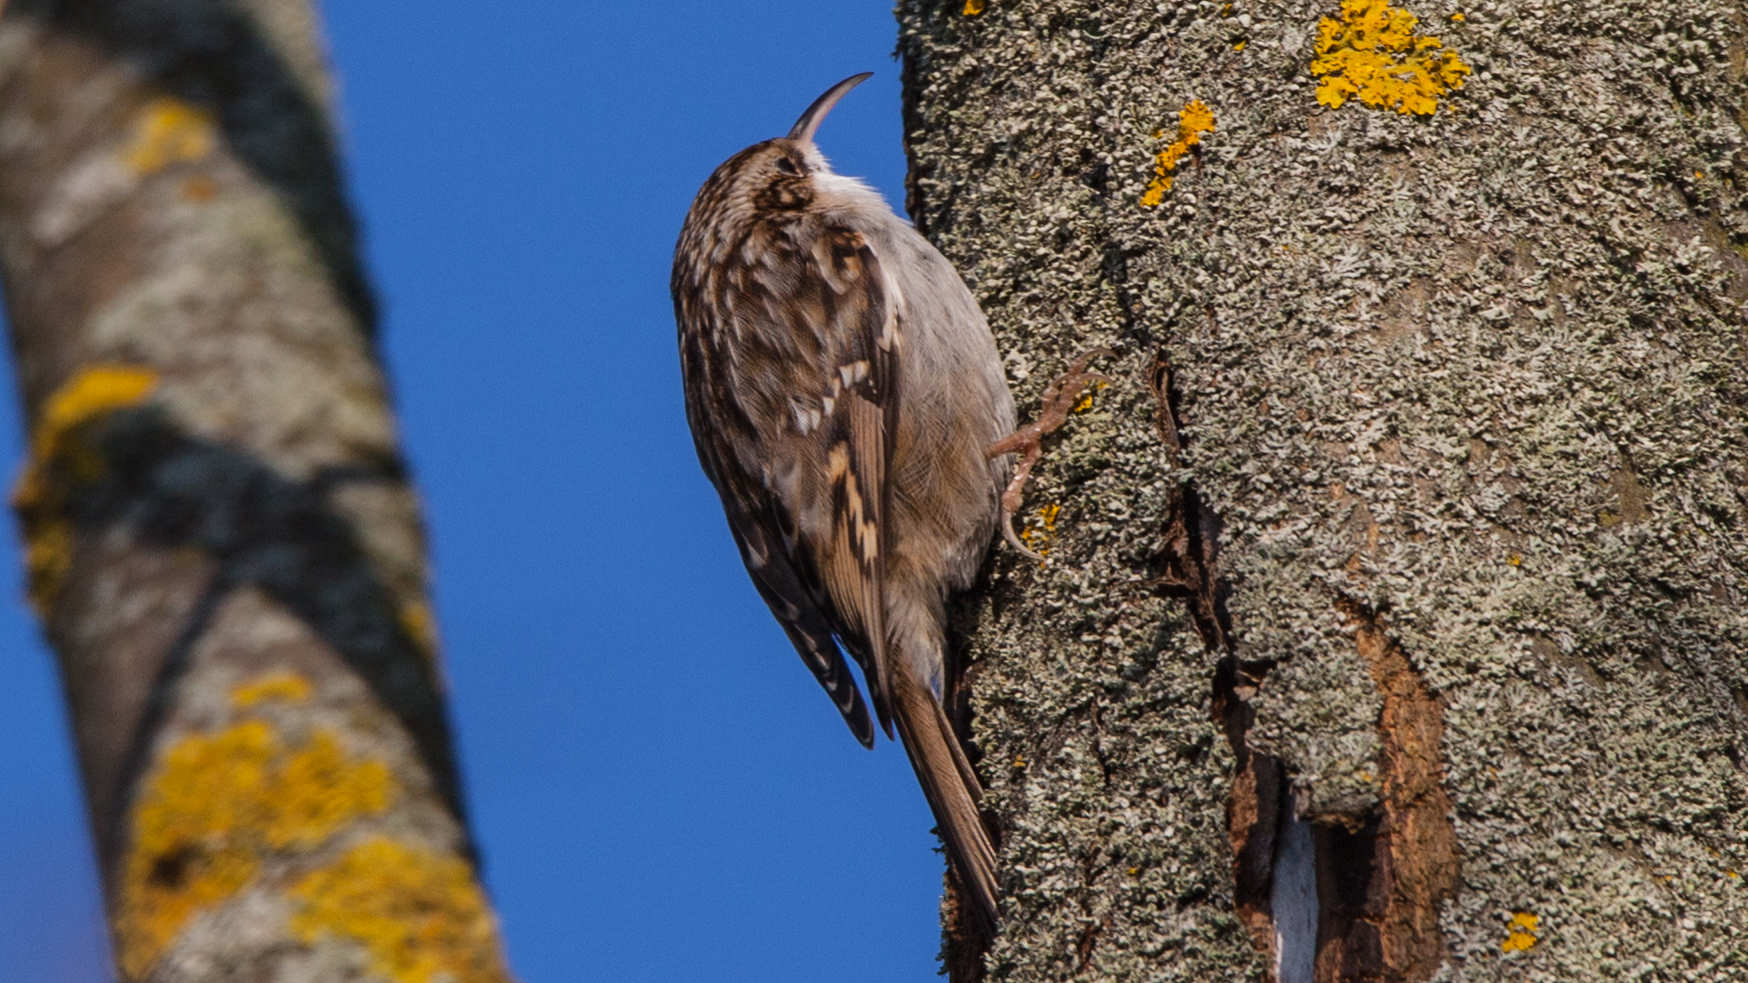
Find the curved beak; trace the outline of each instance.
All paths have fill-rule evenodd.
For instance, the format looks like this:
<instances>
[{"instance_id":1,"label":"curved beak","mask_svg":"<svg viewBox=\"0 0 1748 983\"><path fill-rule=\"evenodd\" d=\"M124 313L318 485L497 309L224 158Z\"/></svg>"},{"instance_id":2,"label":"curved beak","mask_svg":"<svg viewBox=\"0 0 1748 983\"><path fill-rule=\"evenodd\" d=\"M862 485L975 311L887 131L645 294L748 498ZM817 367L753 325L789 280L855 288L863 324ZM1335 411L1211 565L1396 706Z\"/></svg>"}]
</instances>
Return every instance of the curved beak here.
<instances>
[{"instance_id":1,"label":"curved beak","mask_svg":"<svg viewBox=\"0 0 1748 983\"><path fill-rule=\"evenodd\" d=\"M786 138L811 144L815 134L824 118L840 99L852 89L872 76L872 72L863 72L840 81L821 95L804 111L788 133Z\"/></svg>"}]
</instances>

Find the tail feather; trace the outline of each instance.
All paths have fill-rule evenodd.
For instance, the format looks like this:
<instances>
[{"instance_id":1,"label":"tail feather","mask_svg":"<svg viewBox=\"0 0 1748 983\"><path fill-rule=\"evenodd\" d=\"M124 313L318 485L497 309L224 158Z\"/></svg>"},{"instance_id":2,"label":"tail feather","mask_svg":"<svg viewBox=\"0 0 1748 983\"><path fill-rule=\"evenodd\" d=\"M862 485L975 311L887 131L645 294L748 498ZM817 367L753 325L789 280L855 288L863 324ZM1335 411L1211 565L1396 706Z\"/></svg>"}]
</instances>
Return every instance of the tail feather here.
<instances>
[{"instance_id":1,"label":"tail feather","mask_svg":"<svg viewBox=\"0 0 1748 983\"><path fill-rule=\"evenodd\" d=\"M901 668L892 673L892 711L904 746L933 811L954 868L976 908L991 928L999 921L999 885L994 848L978 810L983 790L940 704L930 692Z\"/></svg>"},{"instance_id":2,"label":"tail feather","mask_svg":"<svg viewBox=\"0 0 1748 983\"><path fill-rule=\"evenodd\" d=\"M952 759L959 776L972 798L974 805L981 807L983 792L980 781L970 763L962 745L958 740L944 708L938 701L931 699L929 702L934 712L938 729L945 737L945 742L952 755Z\"/></svg>"}]
</instances>

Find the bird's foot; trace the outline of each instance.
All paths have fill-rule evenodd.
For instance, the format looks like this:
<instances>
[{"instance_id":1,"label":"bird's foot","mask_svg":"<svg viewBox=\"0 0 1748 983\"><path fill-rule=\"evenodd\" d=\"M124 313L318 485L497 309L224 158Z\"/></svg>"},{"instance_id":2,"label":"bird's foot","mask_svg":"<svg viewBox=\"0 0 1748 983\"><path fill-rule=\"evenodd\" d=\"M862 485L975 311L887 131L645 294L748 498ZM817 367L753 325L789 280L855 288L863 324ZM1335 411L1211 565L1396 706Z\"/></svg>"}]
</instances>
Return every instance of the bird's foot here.
<instances>
[{"instance_id":1,"label":"bird's foot","mask_svg":"<svg viewBox=\"0 0 1748 983\"><path fill-rule=\"evenodd\" d=\"M1085 371L1089 361L1101 355L1115 356L1113 351L1101 348L1084 353L1073 360L1066 371L1054 379L1043 391L1039 416L1036 420L986 448L984 452L986 458L993 458L1006 454L1016 454L1019 459L1012 478L1002 496L1001 530L1004 540L1023 555L1042 562L1045 558L1025 545L1013 529L1012 519L1022 504L1024 487L1032 469L1041 455L1041 438L1061 427L1080 401L1088 386L1109 384L1109 377L1101 373Z\"/></svg>"}]
</instances>

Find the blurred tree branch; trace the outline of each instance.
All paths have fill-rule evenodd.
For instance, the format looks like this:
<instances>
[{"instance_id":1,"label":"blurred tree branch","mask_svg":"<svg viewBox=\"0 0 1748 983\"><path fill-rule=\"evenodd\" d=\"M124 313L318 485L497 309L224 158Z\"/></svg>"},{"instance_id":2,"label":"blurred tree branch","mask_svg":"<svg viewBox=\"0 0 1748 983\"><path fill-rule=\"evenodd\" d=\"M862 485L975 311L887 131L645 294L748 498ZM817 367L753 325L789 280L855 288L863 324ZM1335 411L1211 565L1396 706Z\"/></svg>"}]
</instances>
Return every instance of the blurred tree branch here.
<instances>
[{"instance_id":1,"label":"blurred tree branch","mask_svg":"<svg viewBox=\"0 0 1748 983\"><path fill-rule=\"evenodd\" d=\"M123 980L362 980L492 982L508 980L492 914L476 877L445 709L419 511L402 462L372 335L374 315L335 158L328 75L313 8L305 0L15 0L0 19L0 263L32 455L13 497L27 540L31 598L59 660Z\"/></svg>"}]
</instances>

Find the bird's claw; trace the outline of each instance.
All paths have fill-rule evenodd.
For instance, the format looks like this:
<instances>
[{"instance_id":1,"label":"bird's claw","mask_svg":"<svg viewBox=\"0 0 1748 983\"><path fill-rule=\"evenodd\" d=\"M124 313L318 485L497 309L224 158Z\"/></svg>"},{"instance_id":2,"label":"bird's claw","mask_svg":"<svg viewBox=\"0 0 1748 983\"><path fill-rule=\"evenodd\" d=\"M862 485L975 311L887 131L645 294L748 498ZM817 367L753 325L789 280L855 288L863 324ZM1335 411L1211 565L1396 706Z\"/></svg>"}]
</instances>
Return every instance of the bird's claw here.
<instances>
[{"instance_id":1,"label":"bird's claw","mask_svg":"<svg viewBox=\"0 0 1748 983\"><path fill-rule=\"evenodd\" d=\"M986 459L1008 454L1018 454L1019 461L1012 478L1001 498L1002 510L1001 523L1003 539L1012 547L1029 558L1043 562L1045 557L1027 547L1013 529L1012 519L1022 504L1024 487L1033 467L1041 455L1041 438L1062 426L1088 386L1095 384L1109 384L1109 377L1101 373L1085 371L1087 364L1099 355L1115 356L1111 350L1101 348L1084 353L1072 360L1066 371L1054 379L1043 391L1039 416L1036 420L986 448L984 452Z\"/></svg>"},{"instance_id":2,"label":"bird's claw","mask_svg":"<svg viewBox=\"0 0 1748 983\"><path fill-rule=\"evenodd\" d=\"M1027 547L1017 534L1013 525L1013 513L1004 508L1002 515L1001 528L1004 541L1021 554L1040 563L1046 562L1046 557L1042 554L1036 552Z\"/></svg>"}]
</instances>

